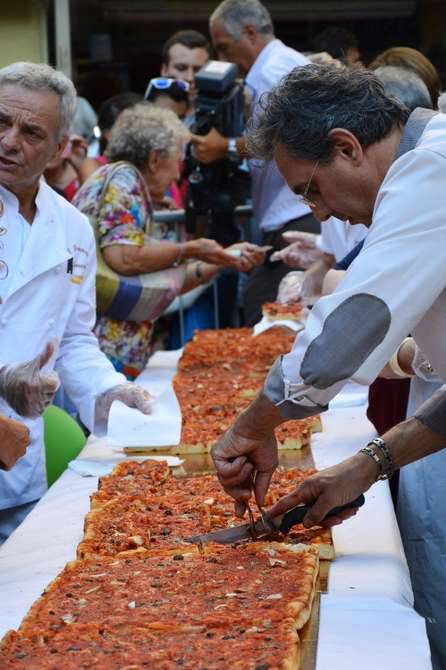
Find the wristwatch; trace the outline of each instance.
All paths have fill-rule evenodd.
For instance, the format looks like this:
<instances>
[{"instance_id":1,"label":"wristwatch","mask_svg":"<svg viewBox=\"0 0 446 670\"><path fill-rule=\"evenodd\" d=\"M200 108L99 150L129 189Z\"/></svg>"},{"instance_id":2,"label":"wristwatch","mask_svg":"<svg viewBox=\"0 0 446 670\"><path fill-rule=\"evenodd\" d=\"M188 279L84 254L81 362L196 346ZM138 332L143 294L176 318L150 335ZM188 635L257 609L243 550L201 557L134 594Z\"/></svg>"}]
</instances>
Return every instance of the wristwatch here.
<instances>
[{"instance_id":1,"label":"wristwatch","mask_svg":"<svg viewBox=\"0 0 446 670\"><path fill-rule=\"evenodd\" d=\"M239 155L237 149L237 142L236 138L229 138L228 140L227 155L228 159L232 161L238 161L239 159Z\"/></svg>"}]
</instances>

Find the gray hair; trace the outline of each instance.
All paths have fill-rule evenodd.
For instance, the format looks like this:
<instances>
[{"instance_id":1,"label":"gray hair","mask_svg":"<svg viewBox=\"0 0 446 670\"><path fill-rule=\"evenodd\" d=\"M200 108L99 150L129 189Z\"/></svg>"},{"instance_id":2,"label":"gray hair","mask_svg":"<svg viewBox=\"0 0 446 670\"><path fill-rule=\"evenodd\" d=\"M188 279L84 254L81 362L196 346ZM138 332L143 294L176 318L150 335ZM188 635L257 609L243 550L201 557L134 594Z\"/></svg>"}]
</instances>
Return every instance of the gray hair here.
<instances>
[{"instance_id":1,"label":"gray hair","mask_svg":"<svg viewBox=\"0 0 446 670\"><path fill-rule=\"evenodd\" d=\"M432 103L428 88L421 78L413 71L406 68L394 66L381 66L374 70L374 74L379 77L383 84L387 95L392 96L395 98L412 112L417 107L432 109Z\"/></svg>"},{"instance_id":2,"label":"gray hair","mask_svg":"<svg viewBox=\"0 0 446 670\"><path fill-rule=\"evenodd\" d=\"M259 34L272 35L274 31L271 17L269 12L265 6L258 0L224 0L215 10L209 19L211 24L218 20L222 21L228 34L238 41L240 38L244 27L250 25L254 27Z\"/></svg>"},{"instance_id":3,"label":"gray hair","mask_svg":"<svg viewBox=\"0 0 446 670\"><path fill-rule=\"evenodd\" d=\"M76 105L76 91L72 82L66 75L46 64L25 62L16 62L0 69L0 86L9 84L18 85L30 90L50 90L58 95L60 102L60 118L59 131L57 139L58 142L69 133Z\"/></svg>"},{"instance_id":4,"label":"gray hair","mask_svg":"<svg viewBox=\"0 0 446 670\"><path fill-rule=\"evenodd\" d=\"M110 140L107 147L106 156L112 162L123 160L129 161L140 169L144 169L151 150L158 150L164 155L174 154L179 142L188 140L189 135L188 130L173 111L166 109L159 108L150 103L139 103L121 112L112 128Z\"/></svg>"},{"instance_id":5,"label":"gray hair","mask_svg":"<svg viewBox=\"0 0 446 670\"><path fill-rule=\"evenodd\" d=\"M384 138L395 128L404 125L408 117L408 110L396 100L387 96L382 83L373 73L341 67L313 64L296 68L283 78L275 89L261 97L260 108L251 122L248 133L248 147L251 155L264 160L272 160L277 144L282 145L290 155L304 159L329 163L332 158L333 146L329 133L333 128L343 128L352 132L364 148Z\"/></svg>"},{"instance_id":6,"label":"gray hair","mask_svg":"<svg viewBox=\"0 0 446 670\"><path fill-rule=\"evenodd\" d=\"M441 113L446 113L446 93L444 92L439 96L438 101L438 108Z\"/></svg>"}]
</instances>

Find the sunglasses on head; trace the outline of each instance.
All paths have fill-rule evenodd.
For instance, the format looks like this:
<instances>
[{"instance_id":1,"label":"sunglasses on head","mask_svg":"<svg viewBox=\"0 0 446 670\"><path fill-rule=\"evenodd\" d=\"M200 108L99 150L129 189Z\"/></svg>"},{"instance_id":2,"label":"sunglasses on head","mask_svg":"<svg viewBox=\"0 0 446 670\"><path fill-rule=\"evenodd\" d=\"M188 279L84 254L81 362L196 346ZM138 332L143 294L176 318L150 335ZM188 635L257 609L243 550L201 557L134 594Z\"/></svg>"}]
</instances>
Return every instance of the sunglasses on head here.
<instances>
[{"instance_id":1,"label":"sunglasses on head","mask_svg":"<svg viewBox=\"0 0 446 670\"><path fill-rule=\"evenodd\" d=\"M160 77L150 80L145 93L144 99L148 100L153 89L155 89L158 91L165 91L169 89L174 84L187 93L189 90L189 85L187 82L180 79Z\"/></svg>"}]
</instances>

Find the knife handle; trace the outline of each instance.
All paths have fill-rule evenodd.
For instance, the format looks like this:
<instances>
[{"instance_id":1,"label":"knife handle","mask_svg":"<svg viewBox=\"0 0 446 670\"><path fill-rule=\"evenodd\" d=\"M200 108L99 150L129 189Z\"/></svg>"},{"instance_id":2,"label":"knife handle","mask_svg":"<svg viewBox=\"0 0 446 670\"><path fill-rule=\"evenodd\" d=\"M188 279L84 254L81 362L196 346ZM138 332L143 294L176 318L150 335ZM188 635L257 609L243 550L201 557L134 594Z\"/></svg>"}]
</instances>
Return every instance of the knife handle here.
<instances>
[{"instance_id":1,"label":"knife handle","mask_svg":"<svg viewBox=\"0 0 446 670\"><path fill-rule=\"evenodd\" d=\"M283 534L287 534L292 527L302 522L304 517L310 508L312 506L306 505L299 505L285 513L280 525L279 529ZM339 513L347 509L361 507L365 501L364 495L362 494L351 502L334 508L324 517L335 516Z\"/></svg>"}]
</instances>

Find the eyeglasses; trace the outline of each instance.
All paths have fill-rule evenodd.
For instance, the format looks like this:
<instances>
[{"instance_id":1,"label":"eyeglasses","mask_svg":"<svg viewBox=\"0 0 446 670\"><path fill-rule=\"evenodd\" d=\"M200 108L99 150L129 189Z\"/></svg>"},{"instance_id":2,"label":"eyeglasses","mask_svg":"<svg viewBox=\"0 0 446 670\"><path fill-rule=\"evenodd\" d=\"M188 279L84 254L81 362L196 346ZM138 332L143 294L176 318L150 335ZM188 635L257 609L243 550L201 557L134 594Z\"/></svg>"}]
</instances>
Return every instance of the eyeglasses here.
<instances>
[{"instance_id":1,"label":"eyeglasses","mask_svg":"<svg viewBox=\"0 0 446 670\"><path fill-rule=\"evenodd\" d=\"M148 99L153 89L155 89L158 91L166 91L174 84L187 93L189 90L189 84L185 81L180 79L159 77L150 80L145 93L144 99Z\"/></svg>"},{"instance_id":2,"label":"eyeglasses","mask_svg":"<svg viewBox=\"0 0 446 670\"><path fill-rule=\"evenodd\" d=\"M314 166L309 179L305 187L303 192L300 196L303 201L308 207L313 208L317 206L313 201L308 198L308 193L313 179L317 169L319 167L320 161L317 161Z\"/></svg>"}]
</instances>

